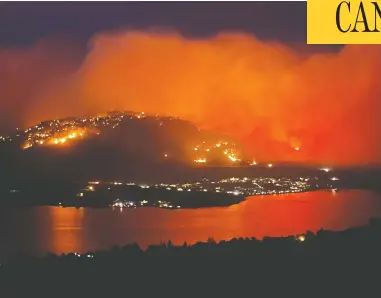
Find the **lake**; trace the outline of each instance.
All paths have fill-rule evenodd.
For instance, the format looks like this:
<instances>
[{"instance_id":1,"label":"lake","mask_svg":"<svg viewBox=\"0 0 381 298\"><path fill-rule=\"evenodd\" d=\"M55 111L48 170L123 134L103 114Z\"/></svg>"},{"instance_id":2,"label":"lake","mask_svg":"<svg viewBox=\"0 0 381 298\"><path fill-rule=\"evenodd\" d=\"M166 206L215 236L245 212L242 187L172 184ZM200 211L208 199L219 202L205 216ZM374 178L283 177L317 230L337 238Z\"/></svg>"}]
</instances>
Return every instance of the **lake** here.
<instances>
[{"instance_id":1,"label":"lake","mask_svg":"<svg viewBox=\"0 0 381 298\"><path fill-rule=\"evenodd\" d=\"M172 210L153 208L123 209L105 209L44 207L5 209L0 211L0 261L17 252L23 252L40 255L49 252L58 254L70 252L77 252L81 253L93 250L106 249L116 245L123 245L136 242L144 249L149 245L171 240L173 244L193 243L206 240L211 237L218 241L239 237L283 236L301 233L307 230L315 232L320 229L339 230L366 224L371 217L381 217L381 195L368 191L342 191L335 193L328 191L317 191L304 193L270 196L262 196L250 197L243 203L229 207L186 210Z\"/></svg>"}]
</instances>

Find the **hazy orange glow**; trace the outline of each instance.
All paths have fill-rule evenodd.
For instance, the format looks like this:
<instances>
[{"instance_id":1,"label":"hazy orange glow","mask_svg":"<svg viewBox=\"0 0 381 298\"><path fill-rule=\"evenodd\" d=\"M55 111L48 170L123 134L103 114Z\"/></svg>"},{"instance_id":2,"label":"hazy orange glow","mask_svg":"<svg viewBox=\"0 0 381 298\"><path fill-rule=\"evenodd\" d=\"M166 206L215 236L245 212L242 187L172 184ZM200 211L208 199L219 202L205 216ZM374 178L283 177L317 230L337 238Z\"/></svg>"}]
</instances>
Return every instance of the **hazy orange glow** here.
<instances>
[{"instance_id":1,"label":"hazy orange glow","mask_svg":"<svg viewBox=\"0 0 381 298\"><path fill-rule=\"evenodd\" d=\"M325 53L305 55L277 42L264 42L251 35L228 33L201 40L187 39L175 33L141 32L101 33L93 37L86 57L75 71L62 65L73 60L72 56L62 53L65 45L50 54L42 44L24 52L0 51L0 62L5 65L5 80L0 79L0 87L4 87L9 98L2 97L0 109L10 111L17 117L16 107L28 105L20 120L25 126L50 117L97 113L112 109L143 111L149 114L173 115L194 121L201 127L236 137L255 160L274 162L282 161L315 162L332 165L341 164L357 164L380 161L381 144L380 107L381 83L379 79L381 70L381 54L379 46L346 46L338 53ZM55 76L50 76L48 81L38 78L47 78L53 68ZM41 66L37 62L43 56L46 63ZM34 78L33 89L29 79ZM26 66L22 66L23 60L28 62Z\"/></svg>"}]
</instances>

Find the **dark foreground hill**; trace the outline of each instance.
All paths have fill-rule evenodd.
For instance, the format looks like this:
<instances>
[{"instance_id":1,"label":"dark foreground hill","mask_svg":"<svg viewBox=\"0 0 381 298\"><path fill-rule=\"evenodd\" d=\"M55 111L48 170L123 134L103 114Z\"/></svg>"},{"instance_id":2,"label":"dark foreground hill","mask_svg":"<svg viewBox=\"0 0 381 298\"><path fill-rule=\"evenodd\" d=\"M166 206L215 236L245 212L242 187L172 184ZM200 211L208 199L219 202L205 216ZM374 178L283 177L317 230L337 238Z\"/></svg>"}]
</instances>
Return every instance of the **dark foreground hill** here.
<instances>
[{"instance_id":1,"label":"dark foreground hill","mask_svg":"<svg viewBox=\"0 0 381 298\"><path fill-rule=\"evenodd\" d=\"M19 257L11 260L0 268L0 276L1 290L5 297L16 297L13 295L69 294L77 296L107 295L107 297L132 296L146 297L151 296L186 295L206 297L232 296L239 297L247 296L262 297L380 297L379 279L381 260L381 220L371 220L368 226L339 232L319 231L316 235L309 233L295 237L254 239L235 239L225 242L216 243L212 240L191 246L174 247L171 243L149 247L147 251L142 251L136 244L103 252L57 256L49 256L42 258Z\"/></svg>"}]
</instances>

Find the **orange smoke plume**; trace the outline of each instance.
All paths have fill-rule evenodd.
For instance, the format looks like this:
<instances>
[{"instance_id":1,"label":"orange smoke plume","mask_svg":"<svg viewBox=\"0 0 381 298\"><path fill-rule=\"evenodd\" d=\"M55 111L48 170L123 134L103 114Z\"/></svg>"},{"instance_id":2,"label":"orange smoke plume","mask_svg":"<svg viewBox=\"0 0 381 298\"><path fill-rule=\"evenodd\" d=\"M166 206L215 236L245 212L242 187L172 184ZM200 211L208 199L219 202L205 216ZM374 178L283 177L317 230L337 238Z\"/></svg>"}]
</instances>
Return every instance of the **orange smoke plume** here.
<instances>
[{"instance_id":1,"label":"orange smoke plume","mask_svg":"<svg viewBox=\"0 0 381 298\"><path fill-rule=\"evenodd\" d=\"M130 31L98 34L91 41L88 52L78 69L62 76L62 71L53 83L43 84L26 97L28 108L22 119L26 124L51 117L103 112L112 109L143 111L147 113L177 116L196 122L201 127L236 137L254 159L281 162L323 163L333 165L348 165L380 162L381 143L380 110L381 80L381 52L378 46L347 46L337 53L320 53L306 54L276 42L263 42L251 35L232 33L218 35L208 39L187 39L175 33L167 32L143 32ZM39 70L29 69L25 79L17 84L17 79L10 85L8 95L21 91L28 79L40 76ZM7 109L9 103L6 98L2 98L1 107ZM56 65L55 69L62 63L55 60Z\"/></svg>"}]
</instances>

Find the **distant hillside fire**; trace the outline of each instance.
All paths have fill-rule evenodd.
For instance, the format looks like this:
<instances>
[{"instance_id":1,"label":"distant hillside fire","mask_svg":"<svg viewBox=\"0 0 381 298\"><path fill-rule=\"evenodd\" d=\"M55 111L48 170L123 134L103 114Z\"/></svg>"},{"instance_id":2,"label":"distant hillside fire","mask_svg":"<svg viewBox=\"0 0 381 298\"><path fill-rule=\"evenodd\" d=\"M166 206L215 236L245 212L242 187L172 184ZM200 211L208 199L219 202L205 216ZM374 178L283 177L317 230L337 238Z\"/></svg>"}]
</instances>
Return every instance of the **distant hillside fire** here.
<instances>
[{"instance_id":1,"label":"distant hillside fire","mask_svg":"<svg viewBox=\"0 0 381 298\"><path fill-rule=\"evenodd\" d=\"M112 132L121 133L120 137L124 136L126 126L131 125L135 125L136 129L140 128L144 130L148 122L152 136L149 138L165 138L166 148L162 154L162 160L171 161L185 161L190 164L211 165L221 164L222 165L239 165L245 162L248 165L256 165L256 161L244 161L242 150L236 143L220 136L212 135L193 126L194 135L188 134L180 128L186 122L180 119L176 119L177 123L174 122L175 118L169 117L161 117L158 115L147 115L143 112L137 113L132 112L116 111L97 116L77 117L45 121L21 131L17 131L12 135L0 137L3 143L10 143L19 142L22 150L29 150L32 148L53 147L61 148L72 147L82 142L96 138L102 135L107 138ZM132 135L128 142L131 144L138 142ZM173 131L181 131L181 137L175 133L173 136ZM177 146L178 149L170 148L172 143ZM117 147L119 142L116 142L113 146ZM166 127L172 127L166 131ZM161 131L163 135L160 137Z\"/></svg>"},{"instance_id":2,"label":"distant hillside fire","mask_svg":"<svg viewBox=\"0 0 381 298\"><path fill-rule=\"evenodd\" d=\"M53 132L48 132L44 131L40 133L33 134L33 133L28 134L27 138L28 140L23 144L22 148L27 149L37 145L38 146L64 145L71 141L78 140L86 138L91 134L96 133L93 131L91 131L84 128L77 128L73 127L72 129L67 129L57 132L51 131Z\"/></svg>"}]
</instances>

